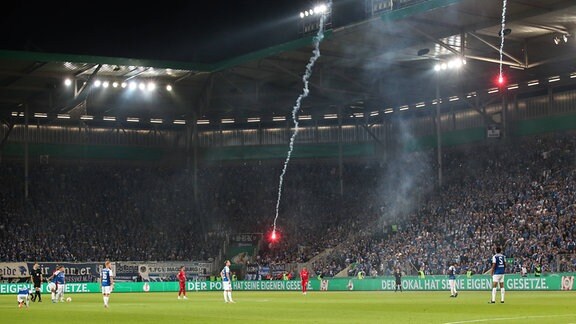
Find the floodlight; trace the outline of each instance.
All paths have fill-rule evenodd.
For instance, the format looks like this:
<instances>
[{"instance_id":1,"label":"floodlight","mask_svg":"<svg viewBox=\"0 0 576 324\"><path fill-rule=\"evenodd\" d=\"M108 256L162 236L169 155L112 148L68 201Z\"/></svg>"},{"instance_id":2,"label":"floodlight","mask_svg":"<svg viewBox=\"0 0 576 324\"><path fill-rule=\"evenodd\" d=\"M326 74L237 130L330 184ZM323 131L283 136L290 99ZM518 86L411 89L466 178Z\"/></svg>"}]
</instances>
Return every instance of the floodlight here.
<instances>
[{"instance_id":1,"label":"floodlight","mask_svg":"<svg viewBox=\"0 0 576 324\"><path fill-rule=\"evenodd\" d=\"M316 6L314 9L314 13L317 14L322 14L326 13L327 9L327 6L324 4L323 4Z\"/></svg>"}]
</instances>

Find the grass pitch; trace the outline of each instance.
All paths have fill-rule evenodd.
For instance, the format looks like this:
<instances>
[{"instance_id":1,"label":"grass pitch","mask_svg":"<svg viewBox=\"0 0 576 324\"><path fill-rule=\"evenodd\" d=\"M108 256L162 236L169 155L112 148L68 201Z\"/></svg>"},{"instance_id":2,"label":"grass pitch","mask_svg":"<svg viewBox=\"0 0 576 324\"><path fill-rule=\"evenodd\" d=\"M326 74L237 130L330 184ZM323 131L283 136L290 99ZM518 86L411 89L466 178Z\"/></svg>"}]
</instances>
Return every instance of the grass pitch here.
<instances>
[{"instance_id":1,"label":"grass pitch","mask_svg":"<svg viewBox=\"0 0 576 324\"><path fill-rule=\"evenodd\" d=\"M29 308L17 308L16 295L0 295L0 313L1 323L83 323L227 323L434 323L538 323L576 323L576 291L540 292L507 291L505 304L499 303L499 293L496 304L489 304L490 291L462 291L457 298L449 298L449 292L341 292L324 292L310 291L306 296L298 292L263 292L233 291L234 304L224 304L222 292L188 292L188 300L177 300L177 293L112 293L109 309L104 309L101 294L66 294L73 299L71 303L51 303L49 295L43 294L43 303L31 303Z\"/></svg>"}]
</instances>

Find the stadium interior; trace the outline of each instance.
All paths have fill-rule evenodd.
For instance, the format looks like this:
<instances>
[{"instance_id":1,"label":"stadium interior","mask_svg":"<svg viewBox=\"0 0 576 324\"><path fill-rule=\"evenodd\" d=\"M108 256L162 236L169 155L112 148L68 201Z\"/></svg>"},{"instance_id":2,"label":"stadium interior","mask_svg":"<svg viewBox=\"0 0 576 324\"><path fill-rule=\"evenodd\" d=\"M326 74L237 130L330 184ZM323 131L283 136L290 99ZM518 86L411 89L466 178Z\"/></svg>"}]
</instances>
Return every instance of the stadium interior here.
<instances>
[{"instance_id":1,"label":"stadium interior","mask_svg":"<svg viewBox=\"0 0 576 324\"><path fill-rule=\"evenodd\" d=\"M216 272L225 258L232 258L233 268L243 280L263 279L257 267L265 265L272 269L265 275L280 279L284 273L296 274L304 264L321 276L391 275L397 266L413 276L423 267L428 274L442 274L456 256L462 272L485 273L493 244L503 246L506 255L515 258L509 271L519 272L524 265L533 273L538 266L549 272L576 272L576 3L572 0L507 0L505 21L502 25L502 2L493 0L359 0L363 17L342 24L335 18L319 30L317 16L295 21L300 38L219 61L172 61L31 51L0 50L0 198L3 208L0 229L1 244L0 261L93 262L106 259L130 261L207 261ZM319 57L311 69L308 95L296 106L304 90L303 76L319 38ZM259 234L253 250L239 249L246 241L230 239L240 234ZM293 116L297 106L298 132L291 161L286 159L295 126ZM269 234L277 222L280 238L270 241ZM342 15L336 2L330 14ZM214 273L201 273L207 279Z\"/></svg>"}]
</instances>

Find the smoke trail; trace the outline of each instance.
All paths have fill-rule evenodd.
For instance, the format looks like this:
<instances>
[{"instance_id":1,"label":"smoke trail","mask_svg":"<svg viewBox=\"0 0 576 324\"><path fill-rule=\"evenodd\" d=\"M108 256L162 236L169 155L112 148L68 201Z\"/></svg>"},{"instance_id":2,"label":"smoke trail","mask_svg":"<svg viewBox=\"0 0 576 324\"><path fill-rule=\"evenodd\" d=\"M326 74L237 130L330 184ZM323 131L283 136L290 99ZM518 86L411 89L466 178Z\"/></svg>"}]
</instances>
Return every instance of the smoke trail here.
<instances>
[{"instance_id":1,"label":"smoke trail","mask_svg":"<svg viewBox=\"0 0 576 324\"><path fill-rule=\"evenodd\" d=\"M502 18L501 25L501 29L500 34L501 38L499 56L499 83L503 82L503 73L502 69L503 61L503 57L504 37L505 37L504 32L505 27L506 15L507 0L503 0Z\"/></svg>"},{"instance_id":2,"label":"smoke trail","mask_svg":"<svg viewBox=\"0 0 576 324\"><path fill-rule=\"evenodd\" d=\"M279 207L281 199L283 181L294 147L294 142L299 130L299 124L297 118L297 114L301 106L301 100L309 95L308 81L312 73L312 69L316 61L320 56L320 51L319 47L320 43L324 37L324 25L326 14L322 14L320 18L319 30L313 40L314 46L313 55L306 66L305 75L304 73L303 80L304 86L303 91L297 99L292 111L292 117L294 124L294 131L290 139L288 153L280 176L277 201L275 211L275 216L273 224L273 230L272 235L275 235L276 231L276 224L279 213Z\"/></svg>"}]
</instances>

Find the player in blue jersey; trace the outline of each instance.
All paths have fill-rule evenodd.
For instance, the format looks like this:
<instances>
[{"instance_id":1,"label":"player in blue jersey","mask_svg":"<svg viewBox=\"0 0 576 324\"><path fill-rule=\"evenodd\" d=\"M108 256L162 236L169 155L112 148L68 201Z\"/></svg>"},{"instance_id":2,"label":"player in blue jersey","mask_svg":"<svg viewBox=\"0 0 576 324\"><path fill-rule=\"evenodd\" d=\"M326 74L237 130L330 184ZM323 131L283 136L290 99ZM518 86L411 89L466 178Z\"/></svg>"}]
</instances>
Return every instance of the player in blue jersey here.
<instances>
[{"instance_id":1,"label":"player in blue jersey","mask_svg":"<svg viewBox=\"0 0 576 324\"><path fill-rule=\"evenodd\" d=\"M456 276L457 268L456 270L457 263L455 262L451 265L450 265L447 271L448 276L449 280L450 293L451 293L450 297L454 297L454 298L458 296L458 293L456 287Z\"/></svg>"},{"instance_id":2,"label":"player in blue jersey","mask_svg":"<svg viewBox=\"0 0 576 324\"><path fill-rule=\"evenodd\" d=\"M29 307L30 294L31 296L32 292L29 287L27 287L23 288L20 288L18 291L17 295L18 307L21 308L24 306L27 307Z\"/></svg>"},{"instance_id":3,"label":"player in blue jersey","mask_svg":"<svg viewBox=\"0 0 576 324\"><path fill-rule=\"evenodd\" d=\"M493 284L492 285L491 299L490 303L495 303L497 287L500 286L501 303L504 303L505 294L504 281L505 268L506 268L505 260L505 256L501 252L501 248L496 246L496 254L492 258L492 263L491 272Z\"/></svg>"},{"instance_id":4,"label":"player in blue jersey","mask_svg":"<svg viewBox=\"0 0 576 324\"><path fill-rule=\"evenodd\" d=\"M65 280L65 267L61 265L62 266L58 266L54 272L48 279L53 285L50 286L56 288L51 288L51 297L53 304L59 301L64 303Z\"/></svg>"},{"instance_id":5,"label":"player in blue jersey","mask_svg":"<svg viewBox=\"0 0 576 324\"><path fill-rule=\"evenodd\" d=\"M114 276L113 272L111 268L111 262L107 260L104 267L101 271L100 277L101 287L103 297L104 307L108 308L109 299L110 295L113 290L114 286Z\"/></svg>"},{"instance_id":6,"label":"player in blue jersey","mask_svg":"<svg viewBox=\"0 0 576 324\"><path fill-rule=\"evenodd\" d=\"M229 269L230 265L231 264L229 260L225 260L225 265L220 274L222 279L222 283L224 292L223 293L225 302L228 303L235 303L232 298L231 292L232 290L231 282L230 267Z\"/></svg>"}]
</instances>

